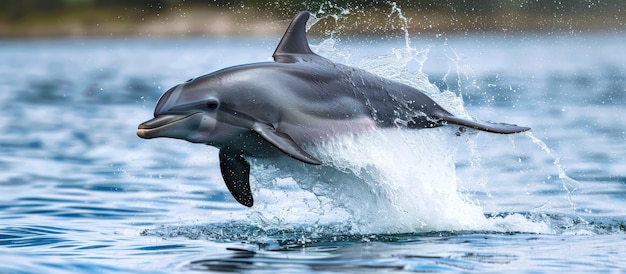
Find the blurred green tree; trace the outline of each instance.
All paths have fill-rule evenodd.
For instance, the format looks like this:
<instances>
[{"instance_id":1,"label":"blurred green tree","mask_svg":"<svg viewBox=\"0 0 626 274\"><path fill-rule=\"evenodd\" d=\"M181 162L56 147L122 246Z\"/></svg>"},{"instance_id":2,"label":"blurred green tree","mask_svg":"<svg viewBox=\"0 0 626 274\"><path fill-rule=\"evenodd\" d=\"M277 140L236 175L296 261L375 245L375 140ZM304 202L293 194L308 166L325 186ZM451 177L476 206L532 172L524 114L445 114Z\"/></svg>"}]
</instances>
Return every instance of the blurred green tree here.
<instances>
[{"instance_id":1,"label":"blurred green tree","mask_svg":"<svg viewBox=\"0 0 626 274\"><path fill-rule=\"evenodd\" d=\"M22 0L18 1L6 0L0 0L0 11L12 21L15 21L21 19L27 15L32 12L36 12L41 11L47 12L61 9L66 5L65 0Z\"/></svg>"}]
</instances>

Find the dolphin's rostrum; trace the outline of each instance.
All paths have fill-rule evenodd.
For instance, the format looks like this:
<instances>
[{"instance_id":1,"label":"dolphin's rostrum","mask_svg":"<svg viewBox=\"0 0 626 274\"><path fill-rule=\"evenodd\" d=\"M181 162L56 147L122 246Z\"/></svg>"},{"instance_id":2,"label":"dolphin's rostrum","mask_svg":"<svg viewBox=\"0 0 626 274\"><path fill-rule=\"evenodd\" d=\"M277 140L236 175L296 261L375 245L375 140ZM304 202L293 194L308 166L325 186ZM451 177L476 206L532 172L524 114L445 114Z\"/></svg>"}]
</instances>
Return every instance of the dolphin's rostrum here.
<instances>
[{"instance_id":1,"label":"dolphin's rostrum","mask_svg":"<svg viewBox=\"0 0 626 274\"><path fill-rule=\"evenodd\" d=\"M154 112L154 118L139 125L137 135L142 138L170 137L210 145L219 148L220 167L224 181L234 198L243 205L251 207L253 202L249 181L250 165L245 157L271 157L286 155L308 164L318 165L322 163L301 147L346 133L356 134L377 128L394 127L403 127L411 129L429 128L450 124L496 133L507 134L526 131L530 128L508 124L473 121L455 117L422 92L412 87L380 77L362 70L335 63L312 52L307 42L305 29L310 13L302 12L294 18L273 54L274 62L258 63L229 67L182 83L165 92L158 102Z\"/></svg>"}]
</instances>

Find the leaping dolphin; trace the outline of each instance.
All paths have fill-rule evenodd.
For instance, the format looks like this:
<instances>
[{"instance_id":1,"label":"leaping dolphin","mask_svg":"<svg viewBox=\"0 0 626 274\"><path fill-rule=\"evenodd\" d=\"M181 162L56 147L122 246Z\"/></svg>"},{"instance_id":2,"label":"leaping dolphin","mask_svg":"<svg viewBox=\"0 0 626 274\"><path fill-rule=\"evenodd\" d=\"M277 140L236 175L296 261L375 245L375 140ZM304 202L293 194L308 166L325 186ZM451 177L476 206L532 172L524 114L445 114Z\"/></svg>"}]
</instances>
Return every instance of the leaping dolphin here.
<instances>
[{"instance_id":1,"label":"leaping dolphin","mask_svg":"<svg viewBox=\"0 0 626 274\"><path fill-rule=\"evenodd\" d=\"M154 112L154 118L138 125L137 135L142 138L168 137L219 147L220 169L228 190L239 203L248 207L254 206L249 182L250 166L245 157L272 157L286 155L308 164L317 165L322 163L302 148L305 144L312 144L331 137L349 133L356 134L380 128L401 127L412 129L429 128L452 124L484 131L505 134L518 133L531 129L510 124L473 121L455 117L422 92L410 86L383 78L363 70L335 63L312 52L306 38L306 23L310 16L310 12L301 12L293 19L273 54L274 62L255 63L230 67L192 79L171 88L160 97Z\"/></svg>"}]
</instances>

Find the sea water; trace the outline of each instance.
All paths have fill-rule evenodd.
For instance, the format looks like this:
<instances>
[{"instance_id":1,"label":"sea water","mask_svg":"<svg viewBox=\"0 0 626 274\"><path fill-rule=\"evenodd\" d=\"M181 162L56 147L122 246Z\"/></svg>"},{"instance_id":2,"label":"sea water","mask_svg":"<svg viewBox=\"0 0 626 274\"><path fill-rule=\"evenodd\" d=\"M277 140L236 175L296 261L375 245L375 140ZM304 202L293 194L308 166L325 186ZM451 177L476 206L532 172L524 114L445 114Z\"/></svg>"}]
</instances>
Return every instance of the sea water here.
<instances>
[{"instance_id":1,"label":"sea water","mask_svg":"<svg viewBox=\"0 0 626 274\"><path fill-rule=\"evenodd\" d=\"M625 271L626 267L625 231L626 211L626 57L620 53L626 41L624 34L564 34L515 36L484 35L415 37L393 40L324 38L312 39L313 49L322 55L420 88L457 116L530 126L531 132L512 135L488 134L451 126L420 130L388 129L357 136L341 136L308 148L325 163L319 168L288 159L252 159L252 187L256 206L247 209L234 201L221 180L216 148L169 139L142 140L135 135L137 125L150 118L159 96L170 87L189 78L232 65L269 60L278 39L138 38L0 41L0 210L0 273L87 272L146 272L231 271L300 272L503 271L551 272L564 269L593 272Z\"/></svg>"}]
</instances>

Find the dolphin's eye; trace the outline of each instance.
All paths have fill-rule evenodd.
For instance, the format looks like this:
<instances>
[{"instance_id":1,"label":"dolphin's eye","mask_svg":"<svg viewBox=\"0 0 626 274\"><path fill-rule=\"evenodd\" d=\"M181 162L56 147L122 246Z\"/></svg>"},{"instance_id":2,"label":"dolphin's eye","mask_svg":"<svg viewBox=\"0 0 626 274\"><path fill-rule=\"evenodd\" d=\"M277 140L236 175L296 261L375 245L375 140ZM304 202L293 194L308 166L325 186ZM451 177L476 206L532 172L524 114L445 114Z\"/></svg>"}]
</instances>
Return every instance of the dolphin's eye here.
<instances>
[{"instance_id":1,"label":"dolphin's eye","mask_svg":"<svg viewBox=\"0 0 626 274\"><path fill-rule=\"evenodd\" d=\"M206 104L207 109L213 111L211 110L216 110L219 106L219 101L214 99L210 99L212 100L208 100Z\"/></svg>"}]
</instances>

